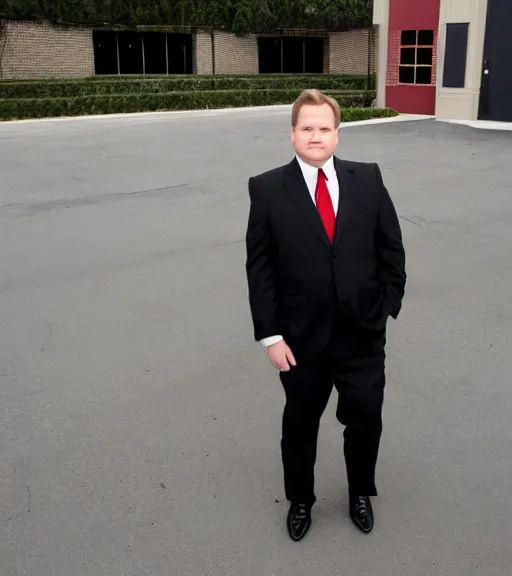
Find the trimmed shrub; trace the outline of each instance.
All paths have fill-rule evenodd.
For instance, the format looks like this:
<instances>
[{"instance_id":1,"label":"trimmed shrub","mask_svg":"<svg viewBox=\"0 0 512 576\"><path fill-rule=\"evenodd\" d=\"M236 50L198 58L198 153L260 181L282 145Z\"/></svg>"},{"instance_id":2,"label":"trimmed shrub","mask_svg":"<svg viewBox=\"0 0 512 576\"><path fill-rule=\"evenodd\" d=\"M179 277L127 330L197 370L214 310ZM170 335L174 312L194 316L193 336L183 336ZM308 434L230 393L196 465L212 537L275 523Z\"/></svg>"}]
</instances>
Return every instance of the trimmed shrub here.
<instances>
[{"instance_id":1,"label":"trimmed shrub","mask_svg":"<svg viewBox=\"0 0 512 576\"><path fill-rule=\"evenodd\" d=\"M300 90L262 90L226 90L160 93L120 94L68 97L8 99L0 100L0 120L14 119L121 113L166 110L183 110L290 104L300 95ZM370 106L375 95L374 91L356 92L348 91L344 92L328 91L339 103L342 108L365 108Z\"/></svg>"},{"instance_id":2,"label":"trimmed shrub","mask_svg":"<svg viewBox=\"0 0 512 576\"><path fill-rule=\"evenodd\" d=\"M394 117L400 115L396 111L389 108L348 108L346 109L342 109L342 122L352 122L372 119Z\"/></svg>"},{"instance_id":3,"label":"trimmed shrub","mask_svg":"<svg viewBox=\"0 0 512 576\"><path fill-rule=\"evenodd\" d=\"M362 91L367 89L367 78L363 76L321 75L289 76L256 75L251 76L181 76L147 77L93 77L89 79L22 81L0 81L0 99L73 97L99 95L145 93L149 94L162 93L221 90L302 90L306 88L316 88L327 91L357 90Z\"/></svg>"}]
</instances>

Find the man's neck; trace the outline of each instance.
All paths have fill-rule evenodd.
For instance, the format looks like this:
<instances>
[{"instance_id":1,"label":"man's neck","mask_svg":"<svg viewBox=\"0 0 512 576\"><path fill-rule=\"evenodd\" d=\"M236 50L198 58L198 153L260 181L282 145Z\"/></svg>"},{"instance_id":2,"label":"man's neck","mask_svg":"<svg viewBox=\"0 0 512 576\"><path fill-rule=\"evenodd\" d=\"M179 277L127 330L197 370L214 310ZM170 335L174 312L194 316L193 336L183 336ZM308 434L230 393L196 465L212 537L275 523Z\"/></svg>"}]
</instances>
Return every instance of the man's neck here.
<instances>
[{"instance_id":1,"label":"man's neck","mask_svg":"<svg viewBox=\"0 0 512 576\"><path fill-rule=\"evenodd\" d=\"M317 169L322 168L333 158L332 156L322 162L313 163L306 160L296 153L296 157L300 159L303 163L307 165Z\"/></svg>"}]
</instances>

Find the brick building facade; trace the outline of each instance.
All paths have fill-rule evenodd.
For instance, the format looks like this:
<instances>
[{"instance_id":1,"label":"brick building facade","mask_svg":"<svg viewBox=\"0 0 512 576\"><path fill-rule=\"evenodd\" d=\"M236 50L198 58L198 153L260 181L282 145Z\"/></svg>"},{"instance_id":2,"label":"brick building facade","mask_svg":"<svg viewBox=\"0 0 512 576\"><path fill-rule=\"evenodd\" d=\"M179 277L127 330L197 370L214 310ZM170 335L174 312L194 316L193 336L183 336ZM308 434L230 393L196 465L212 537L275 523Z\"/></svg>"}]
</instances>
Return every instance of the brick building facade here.
<instances>
[{"instance_id":1,"label":"brick building facade","mask_svg":"<svg viewBox=\"0 0 512 576\"><path fill-rule=\"evenodd\" d=\"M58 77L87 77L95 74L94 31L86 28L73 28L28 22L6 21L0 29L0 79L26 79ZM190 72L200 74L258 74L260 70L258 36L252 34L242 37L220 31L199 31L192 34L192 62ZM320 37L323 43L321 71L327 74L366 74L375 72L375 59L376 39L372 28L338 32L313 33L294 31L285 32L284 36Z\"/></svg>"},{"instance_id":2,"label":"brick building facade","mask_svg":"<svg viewBox=\"0 0 512 576\"><path fill-rule=\"evenodd\" d=\"M38 24L30 22L11 22L4 23L0 36L0 63L1 79L23 79L52 77L81 77L94 75L94 60L91 30L57 27L46 24Z\"/></svg>"}]
</instances>

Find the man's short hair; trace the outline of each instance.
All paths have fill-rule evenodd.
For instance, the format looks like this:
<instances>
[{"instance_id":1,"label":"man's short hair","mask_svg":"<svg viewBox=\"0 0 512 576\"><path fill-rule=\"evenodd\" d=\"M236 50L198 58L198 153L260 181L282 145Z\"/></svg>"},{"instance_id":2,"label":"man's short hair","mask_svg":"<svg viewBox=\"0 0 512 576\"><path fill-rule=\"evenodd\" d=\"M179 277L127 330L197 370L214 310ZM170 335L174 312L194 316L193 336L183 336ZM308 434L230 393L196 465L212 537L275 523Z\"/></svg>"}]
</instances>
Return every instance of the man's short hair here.
<instances>
[{"instance_id":1,"label":"man's short hair","mask_svg":"<svg viewBox=\"0 0 512 576\"><path fill-rule=\"evenodd\" d=\"M341 113L339 104L335 99L327 95L316 89L305 89L299 96L294 103L292 109L292 114L291 119L292 127L296 126L300 110L303 105L319 105L328 104L334 112L335 122L335 126L337 129L341 121Z\"/></svg>"}]
</instances>

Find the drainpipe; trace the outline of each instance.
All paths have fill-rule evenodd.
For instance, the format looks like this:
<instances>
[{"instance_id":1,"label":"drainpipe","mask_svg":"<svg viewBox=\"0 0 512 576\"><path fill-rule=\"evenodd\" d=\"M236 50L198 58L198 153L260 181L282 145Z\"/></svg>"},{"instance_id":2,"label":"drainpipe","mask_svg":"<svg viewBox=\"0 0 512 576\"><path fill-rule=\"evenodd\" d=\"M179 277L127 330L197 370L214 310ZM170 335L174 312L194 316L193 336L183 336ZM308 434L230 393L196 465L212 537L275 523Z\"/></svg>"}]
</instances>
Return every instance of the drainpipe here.
<instances>
[{"instance_id":1,"label":"drainpipe","mask_svg":"<svg viewBox=\"0 0 512 576\"><path fill-rule=\"evenodd\" d=\"M214 35L214 31L213 28L210 32L211 39L212 55L212 74L215 75L215 44Z\"/></svg>"},{"instance_id":2,"label":"drainpipe","mask_svg":"<svg viewBox=\"0 0 512 576\"><path fill-rule=\"evenodd\" d=\"M371 36L371 26L369 26L368 29L368 67L367 86L367 90L371 90Z\"/></svg>"},{"instance_id":3,"label":"drainpipe","mask_svg":"<svg viewBox=\"0 0 512 576\"><path fill-rule=\"evenodd\" d=\"M3 77L2 57L7 43L7 24L5 20L0 20L0 79L4 78Z\"/></svg>"}]
</instances>

